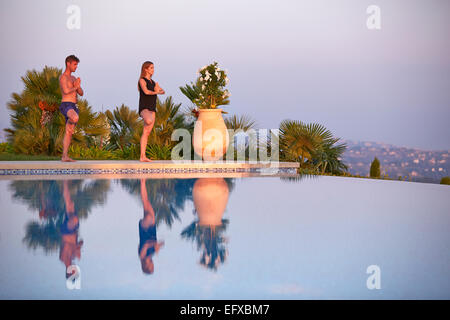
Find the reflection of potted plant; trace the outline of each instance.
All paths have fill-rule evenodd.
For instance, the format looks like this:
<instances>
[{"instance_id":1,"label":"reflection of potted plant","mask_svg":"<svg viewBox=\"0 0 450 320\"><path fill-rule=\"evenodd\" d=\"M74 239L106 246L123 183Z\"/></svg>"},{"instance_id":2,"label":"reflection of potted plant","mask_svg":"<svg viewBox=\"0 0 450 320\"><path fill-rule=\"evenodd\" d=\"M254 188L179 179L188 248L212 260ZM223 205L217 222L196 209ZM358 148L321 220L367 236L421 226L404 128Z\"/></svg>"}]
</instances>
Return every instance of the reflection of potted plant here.
<instances>
[{"instance_id":1,"label":"reflection of potted plant","mask_svg":"<svg viewBox=\"0 0 450 320\"><path fill-rule=\"evenodd\" d=\"M217 226L221 224L222 218L228 201L229 191L228 185L223 178L199 178L194 184L192 193L193 197L194 205L198 215L200 226Z\"/></svg>"},{"instance_id":2,"label":"reflection of potted plant","mask_svg":"<svg viewBox=\"0 0 450 320\"><path fill-rule=\"evenodd\" d=\"M198 249L202 250L202 255L200 259L200 264L208 268L216 270L219 265L225 261L227 254L226 245L226 239L223 235L228 224L228 220L222 218L228 201L229 191L229 184L222 178L198 178L194 184L192 191L194 205L198 216L198 220L194 222L184 230L181 235L182 237L196 242Z\"/></svg>"},{"instance_id":3,"label":"reflection of potted plant","mask_svg":"<svg viewBox=\"0 0 450 320\"><path fill-rule=\"evenodd\" d=\"M194 128L193 141L194 151L205 160L217 160L223 157L227 150L229 142L229 138L228 131L222 116L223 110L216 107L229 104L229 92L225 87L228 83L228 79L225 71L219 68L217 62L203 67L198 72L199 75L195 84L187 85L179 89L198 107L191 110L197 118Z\"/></svg>"},{"instance_id":4,"label":"reflection of potted plant","mask_svg":"<svg viewBox=\"0 0 450 320\"><path fill-rule=\"evenodd\" d=\"M219 265L224 263L228 254L226 246L227 240L223 234L226 230L229 221L226 219L222 219L219 226L200 225L197 220L192 223L181 232L181 237L196 243L198 249L202 251L202 254L200 258L200 264L209 269L216 271Z\"/></svg>"}]
</instances>

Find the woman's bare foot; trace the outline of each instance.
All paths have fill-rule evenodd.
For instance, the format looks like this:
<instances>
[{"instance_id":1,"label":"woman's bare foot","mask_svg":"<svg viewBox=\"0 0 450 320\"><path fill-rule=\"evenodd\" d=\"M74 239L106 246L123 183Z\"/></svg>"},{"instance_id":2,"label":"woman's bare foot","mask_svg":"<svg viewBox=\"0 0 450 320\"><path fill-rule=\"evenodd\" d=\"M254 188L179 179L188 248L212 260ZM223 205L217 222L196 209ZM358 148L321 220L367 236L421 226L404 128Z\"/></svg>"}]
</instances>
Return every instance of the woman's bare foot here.
<instances>
[{"instance_id":1,"label":"woman's bare foot","mask_svg":"<svg viewBox=\"0 0 450 320\"><path fill-rule=\"evenodd\" d=\"M67 156L68 157L62 157L61 161L64 162L76 162L76 160L74 160Z\"/></svg>"},{"instance_id":2,"label":"woman's bare foot","mask_svg":"<svg viewBox=\"0 0 450 320\"><path fill-rule=\"evenodd\" d=\"M143 157L141 157L140 160L142 162L151 162L153 161L145 156Z\"/></svg>"}]
</instances>

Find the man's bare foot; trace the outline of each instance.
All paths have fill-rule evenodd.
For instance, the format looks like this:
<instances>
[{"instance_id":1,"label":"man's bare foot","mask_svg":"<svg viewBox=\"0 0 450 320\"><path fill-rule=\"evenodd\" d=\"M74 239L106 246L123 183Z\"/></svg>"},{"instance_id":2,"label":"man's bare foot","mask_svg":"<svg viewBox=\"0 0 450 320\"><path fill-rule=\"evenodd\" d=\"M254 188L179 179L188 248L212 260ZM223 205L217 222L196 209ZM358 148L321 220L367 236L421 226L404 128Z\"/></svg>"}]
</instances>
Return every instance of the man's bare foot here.
<instances>
[{"instance_id":1,"label":"man's bare foot","mask_svg":"<svg viewBox=\"0 0 450 320\"><path fill-rule=\"evenodd\" d=\"M146 157L141 157L140 160L142 162L152 162L152 160Z\"/></svg>"},{"instance_id":2,"label":"man's bare foot","mask_svg":"<svg viewBox=\"0 0 450 320\"><path fill-rule=\"evenodd\" d=\"M63 162L76 162L76 160L74 160L69 157L64 157L60 160Z\"/></svg>"}]
</instances>

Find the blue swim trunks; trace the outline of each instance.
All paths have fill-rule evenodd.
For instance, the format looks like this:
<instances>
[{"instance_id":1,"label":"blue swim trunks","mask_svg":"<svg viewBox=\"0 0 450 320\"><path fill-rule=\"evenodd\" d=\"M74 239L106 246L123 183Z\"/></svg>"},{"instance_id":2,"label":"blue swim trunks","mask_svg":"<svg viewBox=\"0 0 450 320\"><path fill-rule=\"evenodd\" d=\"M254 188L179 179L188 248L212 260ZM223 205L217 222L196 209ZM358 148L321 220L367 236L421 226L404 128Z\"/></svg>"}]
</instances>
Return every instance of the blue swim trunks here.
<instances>
[{"instance_id":1,"label":"blue swim trunks","mask_svg":"<svg viewBox=\"0 0 450 320\"><path fill-rule=\"evenodd\" d=\"M64 115L66 121L66 125L69 118L67 115L67 112L71 109L73 109L77 114L77 115L79 114L79 110L75 103L71 102L62 102L59 108L60 112Z\"/></svg>"}]
</instances>

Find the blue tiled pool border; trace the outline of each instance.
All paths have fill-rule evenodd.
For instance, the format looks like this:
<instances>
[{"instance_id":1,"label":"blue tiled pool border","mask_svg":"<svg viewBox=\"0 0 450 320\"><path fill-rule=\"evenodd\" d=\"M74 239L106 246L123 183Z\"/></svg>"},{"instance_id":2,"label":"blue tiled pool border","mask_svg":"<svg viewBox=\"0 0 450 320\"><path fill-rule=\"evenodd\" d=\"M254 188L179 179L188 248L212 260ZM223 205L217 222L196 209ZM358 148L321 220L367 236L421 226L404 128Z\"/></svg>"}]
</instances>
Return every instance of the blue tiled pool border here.
<instances>
[{"instance_id":1,"label":"blue tiled pool border","mask_svg":"<svg viewBox=\"0 0 450 320\"><path fill-rule=\"evenodd\" d=\"M141 173L145 174L152 173L227 173L266 173L270 172L281 173L294 174L297 172L296 168L285 168L280 167L276 168L150 168L128 169L91 169L87 168L79 169L0 169L0 175L56 175L79 174L137 174Z\"/></svg>"}]
</instances>

